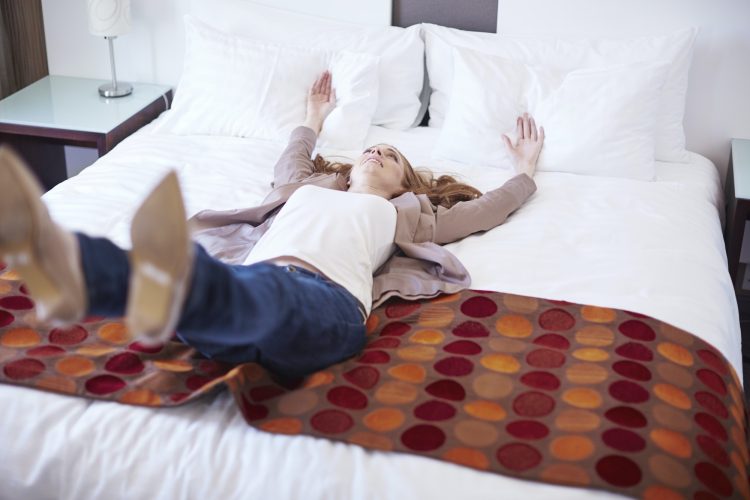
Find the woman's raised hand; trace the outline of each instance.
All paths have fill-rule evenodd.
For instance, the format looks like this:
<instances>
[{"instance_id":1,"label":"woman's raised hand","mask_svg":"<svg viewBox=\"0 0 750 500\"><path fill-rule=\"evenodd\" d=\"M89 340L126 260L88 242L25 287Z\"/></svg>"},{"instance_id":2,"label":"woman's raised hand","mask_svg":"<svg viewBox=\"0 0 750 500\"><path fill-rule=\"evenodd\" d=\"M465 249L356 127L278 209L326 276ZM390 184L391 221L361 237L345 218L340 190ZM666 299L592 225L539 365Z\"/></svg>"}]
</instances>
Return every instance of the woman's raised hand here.
<instances>
[{"instance_id":1,"label":"woman's raised hand","mask_svg":"<svg viewBox=\"0 0 750 500\"><path fill-rule=\"evenodd\" d=\"M312 129L319 134L326 118L335 107L336 103L336 96L335 91L332 87L332 77L330 72L326 70L316 80L309 91L307 101L307 110L306 119L304 125Z\"/></svg>"},{"instance_id":2,"label":"woman's raised hand","mask_svg":"<svg viewBox=\"0 0 750 500\"><path fill-rule=\"evenodd\" d=\"M524 115L517 118L517 138L514 145L507 135L503 134L502 139L512 163L517 173L524 173L533 178L538 158L542 148L545 136L543 127L537 128L534 119L528 113L524 113Z\"/></svg>"}]
</instances>

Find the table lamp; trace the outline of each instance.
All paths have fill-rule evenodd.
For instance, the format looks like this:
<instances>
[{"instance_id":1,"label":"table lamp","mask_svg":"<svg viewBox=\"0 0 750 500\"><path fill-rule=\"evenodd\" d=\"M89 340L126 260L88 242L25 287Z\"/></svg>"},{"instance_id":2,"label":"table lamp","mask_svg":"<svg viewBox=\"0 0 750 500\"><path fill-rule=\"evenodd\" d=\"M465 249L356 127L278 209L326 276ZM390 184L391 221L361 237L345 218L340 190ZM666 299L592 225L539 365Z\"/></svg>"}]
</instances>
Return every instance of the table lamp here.
<instances>
[{"instance_id":1,"label":"table lamp","mask_svg":"<svg viewBox=\"0 0 750 500\"><path fill-rule=\"evenodd\" d=\"M99 86L99 94L104 97L122 97L132 93L132 84L117 82L114 56L113 41L117 36L127 33L130 28L130 0L87 0L88 4L89 32L93 35L102 36L108 41L111 67L112 82Z\"/></svg>"}]
</instances>

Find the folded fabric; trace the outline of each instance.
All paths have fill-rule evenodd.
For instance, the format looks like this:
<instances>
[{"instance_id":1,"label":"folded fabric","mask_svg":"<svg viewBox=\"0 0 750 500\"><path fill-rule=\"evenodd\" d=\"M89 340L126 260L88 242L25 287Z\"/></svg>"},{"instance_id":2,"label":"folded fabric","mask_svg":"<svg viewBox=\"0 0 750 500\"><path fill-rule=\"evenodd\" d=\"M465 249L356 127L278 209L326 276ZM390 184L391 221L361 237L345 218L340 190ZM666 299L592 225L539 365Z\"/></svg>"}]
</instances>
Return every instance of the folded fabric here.
<instances>
[{"instance_id":1,"label":"folded fabric","mask_svg":"<svg viewBox=\"0 0 750 500\"><path fill-rule=\"evenodd\" d=\"M509 59L464 48L453 48L454 74L449 107L434 154L439 157L476 164L503 167L511 164L501 137L505 133L515 140L516 118L527 111L545 130L545 141L537 166L538 170L650 180L655 177L654 162L655 135L660 92L670 66L666 62L622 64L596 68L586 68L565 72L546 67L535 67Z\"/></svg>"},{"instance_id":2,"label":"folded fabric","mask_svg":"<svg viewBox=\"0 0 750 500\"><path fill-rule=\"evenodd\" d=\"M416 302L393 300L374 310L367 322L368 342L361 355L315 373L303 380L279 380L254 363L231 367L196 357L193 350L176 342L148 348L127 341L121 322L96 318L68 329L33 329L25 320L34 304L24 294L19 283L6 273L0 298L0 382L143 406L173 406L193 399L226 382L248 424L267 432L332 439L373 450L405 452L480 470L545 483L592 488L636 498L737 498L750 496L747 479L748 451L745 404L739 379L726 358L700 338L658 320L630 311L504 293L469 291Z\"/></svg>"},{"instance_id":3,"label":"folded fabric","mask_svg":"<svg viewBox=\"0 0 750 500\"><path fill-rule=\"evenodd\" d=\"M336 52L304 47L295 48L262 42L221 32L186 15L186 46L184 71L178 86L172 107L158 123L154 132L184 135L194 134L236 136L285 141L292 129L305 121L307 93L317 77L326 69L331 70L337 98L336 107L326 120L320 136L320 146L338 149L361 149L377 104L378 86L378 57L368 54L342 51Z\"/></svg>"},{"instance_id":4,"label":"folded fabric","mask_svg":"<svg viewBox=\"0 0 750 500\"><path fill-rule=\"evenodd\" d=\"M689 70L692 59L693 44L698 29L691 27L663 36L646 36L629 39L615 39L597 38L570 40L547 37L521 36L509 36L465 31L431 24L422 24L425 35L427 68L431 91L429 110L431 126L442 127L448 109L453 81L453 47L463 47L503 57L534 66L540 66L566 72L586 68L599 68L620 64L669 62L668 73L660 94L655 137L655 159L661 161L688 162L683 124Z\"/></svg>"}]
</instances>

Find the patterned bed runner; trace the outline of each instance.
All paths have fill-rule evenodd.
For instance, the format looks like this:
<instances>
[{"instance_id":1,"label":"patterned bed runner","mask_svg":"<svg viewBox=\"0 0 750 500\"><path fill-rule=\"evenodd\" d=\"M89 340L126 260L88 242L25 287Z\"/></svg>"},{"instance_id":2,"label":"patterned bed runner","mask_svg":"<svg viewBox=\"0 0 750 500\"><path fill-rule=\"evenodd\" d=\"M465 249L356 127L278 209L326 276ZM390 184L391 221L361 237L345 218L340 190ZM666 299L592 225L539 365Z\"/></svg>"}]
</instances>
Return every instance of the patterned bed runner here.
<instances>
[{"instance_id":1,"label":"patterned bed runner","mask_svg":"<svg viewBox=\"0 0 750 500\"><path fill-rule=\"evenodd\" d=\"M255 363L233 367L200 358L193 349L177 342L150 349L128 341L121 322L94 317L69 329L34 328L33 305L13 273L7 270L0 278L0 381L70 394L137 405L174 406L195 399L217 386L228 385L248 424L268 432L310 435L352 443L371 449L412 453L523 479L601 489L640 498L664 500L676 499L749 498L747 418L741 385L734 371L721 354L699 338L655 319L632 312L508 294L468 291L423 302L392 301L375 310L368 321L369 343L361 355L295 382L276 380Z\"/></svg>"}]
</instances>

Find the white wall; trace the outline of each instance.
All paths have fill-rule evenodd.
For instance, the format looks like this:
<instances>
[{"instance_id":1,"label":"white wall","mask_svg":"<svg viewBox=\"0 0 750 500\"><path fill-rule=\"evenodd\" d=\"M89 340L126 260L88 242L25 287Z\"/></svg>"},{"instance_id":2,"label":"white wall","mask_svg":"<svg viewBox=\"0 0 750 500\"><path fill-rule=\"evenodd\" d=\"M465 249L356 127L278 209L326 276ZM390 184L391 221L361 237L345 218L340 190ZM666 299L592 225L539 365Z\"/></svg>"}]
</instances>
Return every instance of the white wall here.
<instances>
[{"instance_id":1,"label":"white wall","mask_svg":"<svg viewBox=\"0 0 750 500\"><path fill-rule=\"evenodd\" d=\"M621 37L667 33L684 26L695 25L701 29L697 39L687 98L685 124L688 148L709 157L723 174L727 169L730 137L750 137L750 0L499 0L498 17L498 32L508 34L545 34ZM182 16L190 10L193 2L210 2L214 0L132 0L133 31L115 41L118 78L125 81L153 82L176 85L181 71L183 47ZM85 0L42 0L50 73L86 77L109 78L109 64L106 41L88 34ZM366 24L385 25L390 21L390 0L262 0L257 2ZM247 0L221 0L239 2Z\"/></svg>"}]
</instances>

